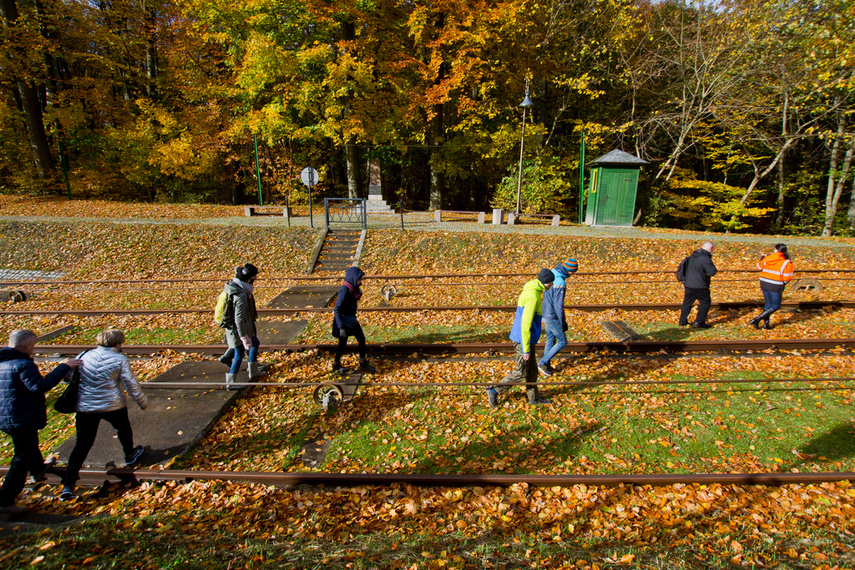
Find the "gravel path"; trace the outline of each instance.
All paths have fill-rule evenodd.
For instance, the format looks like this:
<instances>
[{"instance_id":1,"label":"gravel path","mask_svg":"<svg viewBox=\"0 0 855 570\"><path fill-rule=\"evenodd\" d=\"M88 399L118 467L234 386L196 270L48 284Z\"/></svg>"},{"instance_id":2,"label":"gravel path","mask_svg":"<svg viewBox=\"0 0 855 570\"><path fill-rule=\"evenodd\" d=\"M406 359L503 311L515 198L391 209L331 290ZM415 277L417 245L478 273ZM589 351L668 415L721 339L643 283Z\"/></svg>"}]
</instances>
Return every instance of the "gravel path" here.
<instances>
[{"instance_id":1,"label":"gravel path","mask_svg":"<svg viewBox=\"0 0 855 570\"><path fill-rule=\"evenodd\" d=\"M526 224L518 226L483 224L468 221L435 223L432 212L409 212L404 214L403 225L407 231L436 231L531 234L604 238L667 240L680 240L752 243L759 242L769 244L782 242L792 245L839 248L855 250L855 238L772 236L748 234L730 234L687 231L672 229L628 227L563 225L556 227L544 224ZM0 221L81 222L131 224L216 225L235 226L289 227L288 220L280 216L231 217L195 219L154 219L132 218L11 216L0 216ZM402 224L400 214L368 214L368 229L400 229ZM310 223L308 216L291 217L290 226L309 227ZM313 219L315 229L324 226L323 212L316 212Z\"/></svg>"}]
</instances>

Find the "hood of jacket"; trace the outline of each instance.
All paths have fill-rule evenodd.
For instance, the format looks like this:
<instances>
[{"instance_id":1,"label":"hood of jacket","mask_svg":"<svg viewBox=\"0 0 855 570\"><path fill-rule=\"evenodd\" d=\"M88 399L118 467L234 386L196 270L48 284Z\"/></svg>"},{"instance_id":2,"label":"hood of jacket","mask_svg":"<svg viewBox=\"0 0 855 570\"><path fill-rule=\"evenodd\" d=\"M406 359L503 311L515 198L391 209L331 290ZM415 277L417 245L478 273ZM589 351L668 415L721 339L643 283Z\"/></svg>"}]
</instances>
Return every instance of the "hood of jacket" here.
<instances>
[{"instance_id":1,"label":"hood of jacket","mask_svg":"<svg viewBox=\"0 0 855 570\"><path fill-rule=\"evenodd\" d=\"M348 283L357 289L357 281L364 276L364 272L357 267L350 266L352 267L348 267L345 273L344 282Z\"/></svg>"}]
</instances>

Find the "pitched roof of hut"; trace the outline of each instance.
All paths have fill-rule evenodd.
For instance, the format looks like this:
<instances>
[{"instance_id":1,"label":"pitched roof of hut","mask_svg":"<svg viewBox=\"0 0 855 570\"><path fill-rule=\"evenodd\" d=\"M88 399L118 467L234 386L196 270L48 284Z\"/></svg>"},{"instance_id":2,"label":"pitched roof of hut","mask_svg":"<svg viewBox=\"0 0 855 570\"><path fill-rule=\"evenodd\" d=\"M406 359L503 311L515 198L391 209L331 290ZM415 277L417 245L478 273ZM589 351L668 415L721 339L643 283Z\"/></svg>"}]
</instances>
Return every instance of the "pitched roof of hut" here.
<instances>
[{"instance_id":1,"label":"pitched roof of hut","mask_svg":"<svg viewBox=\"0 0 855 570\"><path fill-rule=\"evenodd\" d=\"M648 162L620 150L615 149L591 162L592 165L611 164L640 165L648 164Z\"/></svg>"}]
</instances>

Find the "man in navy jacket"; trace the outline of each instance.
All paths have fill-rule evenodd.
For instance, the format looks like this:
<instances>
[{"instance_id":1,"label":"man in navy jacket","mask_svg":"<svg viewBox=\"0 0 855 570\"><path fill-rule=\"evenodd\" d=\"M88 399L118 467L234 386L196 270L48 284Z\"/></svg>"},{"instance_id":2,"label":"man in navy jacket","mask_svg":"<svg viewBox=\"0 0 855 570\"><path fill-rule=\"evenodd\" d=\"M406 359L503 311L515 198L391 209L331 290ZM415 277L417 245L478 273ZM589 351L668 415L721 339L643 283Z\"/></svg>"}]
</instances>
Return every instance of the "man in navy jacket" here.
<instances>
[{"instance_id":1,"label":"man in navy jacket","mask_svg":"<svg viewBox=\"0 0 855 570\"><path fill-rule=\"evenodd\" d=\"M15 500L23 489L28 471L37 479L43 477L46 467L39 446L38 431L46 426L45 393L55 386L75 367L81 364L80 359L71 359L60 365L43 378L32 357L35 351L36 335L29 330L16 330L9 335L9 346L0 350L0 429L11 436L14 448L14 456L0 490L0 512L8 514L18 514L26 512L26 508L15 506Z\"/></svg>"},{"instance_id":2,"label":"man in navy jacket","mask_svg":"<svg viewBox=\"0 0 855 570\"><path fill-rule=\"evenodd\" d=\"M681 308L681 314L678 322L679 326L686 326L688 322L688 316L695 301L698 300L698 308L696 317L691 327L707 329L711 327L705 322L711 303L710 286L711 278L718 272L712 260L712 253L715 245L709 241L702 244L701 248L693 252L689 257L685 267L684 298Z\"/></svg>"}]
</instances>

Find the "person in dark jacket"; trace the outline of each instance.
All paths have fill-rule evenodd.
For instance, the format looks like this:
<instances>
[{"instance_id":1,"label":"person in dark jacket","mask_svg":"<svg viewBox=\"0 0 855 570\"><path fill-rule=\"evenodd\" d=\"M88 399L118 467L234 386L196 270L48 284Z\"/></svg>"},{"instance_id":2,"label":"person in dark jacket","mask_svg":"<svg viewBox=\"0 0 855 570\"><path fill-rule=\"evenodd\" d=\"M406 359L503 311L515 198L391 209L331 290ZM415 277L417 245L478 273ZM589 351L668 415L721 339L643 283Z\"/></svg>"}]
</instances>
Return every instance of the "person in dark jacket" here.
<instances>
[{"instance_id":1,"label":"person in dark jacket","mask_svg":"<svg viewBox=\"0 0 855 570\"><path fill-rule=\"evenodd\" d=\"M227 343L230 349L234 350L234 357L229 361L230 368L226 375L226 383L227 387L232 385L239 370L244 356L246 353L249 379L254 381L264 376L266 372L261 369L257 357L260 346L256 328L257 310L253 292L259 269L247 262L244 266L236 268L235 277L224 286L233 308L231 321L225 328ZM224 359L227 355L223 355L221 362L228 363Z\"/></svg>"},{"instance_id":2,"label":"person in dark jacket","mask_svg":"<svg viewBox=\"0 0 855 570\"><path fill-rule=\"evenodd\" d=\"M350 267L346 269L344 281L338 293L334 309L334 318L332 328L332 335L338 339L338 344L335 354L333 370L341 374L346 374L348 370L340 363L349 336L355 336L357 340L360 360L360 369L365 372L373 372L377 370L367 361L366 352L365 337L360 324L356 316L358 301L362 295L361 286L364 275L363 271L356 267Z\"/></svg>"},{"instance_id":3,"label":"person in dark jacket","mask_svg":"<svg viewBox=\"0 0 855 570\"><path fill-rule=\"evenodd\" d=\"M689 257L685 268L684 297L682 304L680 317L678 322L679 326L686 326L688 322L688 317L694 302L698 300L698 308L696 317L691 326L697 328L711 328L706 322L707 315L711 304L710 285L711 278L718 272L712 260L712 253L715 245L709 241L702 244L701 248L693 252Z\"/></svg>"},{"instance_id":4,"label":"person in dark jacket","mask_svg":"<svg viewBox=\"0 0 855 570\"><path fill-rule=\"evenodd\" d=\"M28 471L37 480L42 479L47 468L40 450L38 432L47 425L45 393L55 386L75 367L81 364L80 359L70 359L59 365L50 373L43 377L33 359L37 337L31 330L15 330L9 336L9 346L0 350L0 429L11 436L15 452L0 490L0 512L11 514L26 512L25 508L15 506L15 500L24 487Z\"/></svg>"}]
</instances>

